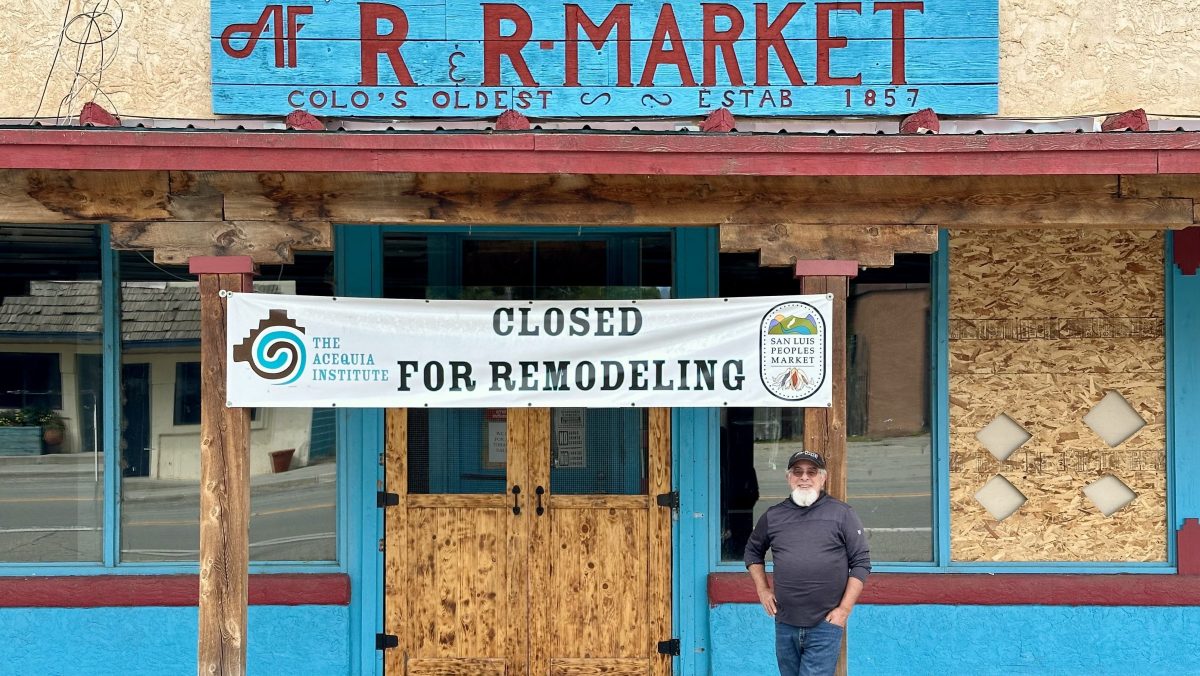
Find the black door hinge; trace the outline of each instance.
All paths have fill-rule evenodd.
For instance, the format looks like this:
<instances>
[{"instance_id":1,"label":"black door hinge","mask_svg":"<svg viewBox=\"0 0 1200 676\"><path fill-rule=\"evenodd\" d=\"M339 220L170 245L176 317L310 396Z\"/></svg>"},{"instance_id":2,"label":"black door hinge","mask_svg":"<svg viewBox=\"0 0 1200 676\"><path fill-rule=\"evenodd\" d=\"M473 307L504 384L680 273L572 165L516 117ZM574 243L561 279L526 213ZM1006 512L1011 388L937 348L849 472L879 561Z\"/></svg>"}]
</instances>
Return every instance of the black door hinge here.
<instances>
[{"instance_id":1,"label":"black door hinge","mask_svg":"<svg viewBox=\"0 0 1200 676\"><path fill-rule=\"evenodd\" d=\"M676 638L658 642L657 646L657 650L659 654L676 656L680 655L680 640Z\"/></svg>"},{"instance_id":2,"label":"black door hinge","mask_svg":"<svg viewBox=\"0 0 1200 676\"><path fill-rule=\"evenodd\" d=\"M384 650L398 647L398 636L394 635L380 633L376 635L376 650Z\"/></svg>"},{"instance_id":3,"label":"black door hinge","mask_svg":"<svg viewBox=\"0 0 1200 676\"><path fill-rule=\"evenodd\" d=\"M399 505L399 495L396 493L383 492L377 492L377 507L382 508L390 506L395 506Z\"/></svg>"},{"instance_id":4,"label":"black door hinge","mask_svg":"<svg viewBox=\"0 0 1200 676\"><path fill-rule=\"evenodd\" d=\"M680 506L680 495L678 491L674 491L668 493L658 494L656 497L656 502L658 506L665 507L669 507L677 510Z\"/></svg>"}]
</instances>

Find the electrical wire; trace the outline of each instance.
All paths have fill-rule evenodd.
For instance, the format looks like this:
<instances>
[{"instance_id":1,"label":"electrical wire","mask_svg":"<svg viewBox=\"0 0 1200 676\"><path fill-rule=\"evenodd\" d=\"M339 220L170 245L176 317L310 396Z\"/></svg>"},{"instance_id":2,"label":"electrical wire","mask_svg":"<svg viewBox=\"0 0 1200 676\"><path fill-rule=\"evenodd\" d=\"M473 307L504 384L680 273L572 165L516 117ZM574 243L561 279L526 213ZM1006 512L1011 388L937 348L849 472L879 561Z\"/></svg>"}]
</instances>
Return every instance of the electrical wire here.
<instances>
[{"instance_id":1,"label":"electrical wire","mask_svg":"<svg viewBox=\"0 0 1200 676\"><path fill-rule=\"evenodd\" d=\"M47 94L60 60L65 61L64 44L75 45L75 52L70 61L73 65L71 79L66 92L58 103L55 116L55 124L62 125L64 118L69 118L77 103L84 95L87 88L91 88L89 102L102 97L110 111L118 115L116 103L103 88L104 71L112 65L119 53L121 28L124 20L123 10L117 0L98 0L72 17L73 0L67 0L55 52L33 115L28 120L29 125L38 123ZM94 65L88 66L89 60L98 50L98 54L94 59Z\"/></svg>"}]
</instances>

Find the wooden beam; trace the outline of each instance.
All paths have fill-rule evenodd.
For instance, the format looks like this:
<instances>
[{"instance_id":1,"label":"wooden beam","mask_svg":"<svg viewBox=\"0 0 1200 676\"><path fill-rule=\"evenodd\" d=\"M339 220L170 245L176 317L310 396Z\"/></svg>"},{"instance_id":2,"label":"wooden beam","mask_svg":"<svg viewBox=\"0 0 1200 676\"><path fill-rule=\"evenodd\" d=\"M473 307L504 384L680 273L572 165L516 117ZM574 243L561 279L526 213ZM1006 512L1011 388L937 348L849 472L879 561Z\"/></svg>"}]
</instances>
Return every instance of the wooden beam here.
<instances>
[{"instance_id":1,"label":"wooden beam","mask_svg":"<svg viewBox=\"0 0 1200 676\"><path fill-rule=\"evenodd\" d=\"M23 223L83 221L269 222L278 223L317 222L472 225L697 226L765 223L831 225L935 225L943 227L1181 227L1192 224L1192 198L1167 196L1121 197L1113 176L988 177L972 176L926 177L684 176L400 173L237 173L10 171L0 194L0 219Z\"/></svg>"},{"instance_id":2,"label":"wooden beam","mask_svg":"<svg viewBox=\"0 0 1200 676\"><path fill-rule=\"evenodd\" d=\"M0 175L0 221L14 223L64 223L101 222L115 220L215 220L221 218L221 196L217 194L193 194L180 198L179 186L172 186L167 171L85 171L1 170Z\"/></svg>"},{"instance_id":3,"label":"wooden beam","mask_svg":"<svg viewBox=\"0 0 1200 676\"><path fill-rule=\"evenodd\" d=\"M759 251L761 266L791 266L798 260L808 259L827 260L857 260L862 267L891 267L896 253L932 253L938 250L938 228L931 226L859 226L791 225L776 224L772 225L725 225L720 228L720 252Z\"/></svg>"},{"instance_id":4,"label":"wooden beam","mask_svg":"<svg viewBox=\"0 0 1200 676\"><path fill-rule=\"evenodd\" d=\"M194 269L200 276L202 400L201 418L198 673L226 676L246 673L246 659L249 545L249 408L226 408L226 306L221 291L252 291L251 274L209 273Z\"/></svg>"},{"instance_id":5,"label":"wooden beam","mask_svg":"<svg viewBox=\"0 0 1200 676\"><path fill-rule=\"evenodd\" d=\"M1193 222L1200 225L1200 204L1195 203L1200 200L1200 176L1192 174L1142 175L1123 175L1119 177L1119 196L1137 199L1172 198L1191 199L1193 203Z\"/></svg>"},{"instance_id":6,"label":"wooden beam","mask_svg":"<svg viewBox=\"0 0 1200 676\"><path fill-rule=\"evenodd\" d=\"M350 223L548 225L698 226L759 223L842 225L935 225L945 227L1094 227L1100 225L1147 228L1183 227L1191 224L1191 199L1122 199L1115 196L1117 185L1113 177L981 177L871 177L708 177L571 175L226 173L205 175L201 180L225 195L225 217L234 220L328 220Z\"/></svg>"},{"instance_id":7,"label":"wooden beam","mask_svg":"<svg viewBox=\"0 0 1200 676\"><path fill-rule=\"evenodd\" d=\"M249 221L183 222L115 222L112 227L112 245L115 250L154 250L154 262L164 264L181 264L195 256L249 256L257 264L283 264L292 263L294 250L308 250L331 251L333 246L331 223L327 222L271 222Z\"/></svg>"}]
</instances>

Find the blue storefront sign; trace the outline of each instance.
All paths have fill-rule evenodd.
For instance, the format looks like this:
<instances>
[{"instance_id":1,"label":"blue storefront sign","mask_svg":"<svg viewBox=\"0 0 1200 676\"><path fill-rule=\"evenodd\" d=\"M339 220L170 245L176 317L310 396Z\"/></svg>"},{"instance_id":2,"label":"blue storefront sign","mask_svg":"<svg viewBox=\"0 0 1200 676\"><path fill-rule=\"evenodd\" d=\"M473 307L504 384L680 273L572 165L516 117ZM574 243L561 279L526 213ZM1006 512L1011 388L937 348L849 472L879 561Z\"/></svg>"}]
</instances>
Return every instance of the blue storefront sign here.
<instances>
[{"instance_id":1,"label":"blue storefront sign","mask_svg":"<svg viewBox=\"0 0 1200 676\"><path fill-rule=\"evenodd\" d=\"M588 0L578 3L483 3L458 0L412 0L387 3L328 0L308 5L213 0L210 14L214 113L282 115L298 109L331 116L416 117L492 117L509 108L531 117L626 117L703 115L723 107L740 116L852 116L903 115L927 107L944 114L995 114L998 109L998 0L920 0L840 2L685 2Z\"/></svg>"}]
</instances>

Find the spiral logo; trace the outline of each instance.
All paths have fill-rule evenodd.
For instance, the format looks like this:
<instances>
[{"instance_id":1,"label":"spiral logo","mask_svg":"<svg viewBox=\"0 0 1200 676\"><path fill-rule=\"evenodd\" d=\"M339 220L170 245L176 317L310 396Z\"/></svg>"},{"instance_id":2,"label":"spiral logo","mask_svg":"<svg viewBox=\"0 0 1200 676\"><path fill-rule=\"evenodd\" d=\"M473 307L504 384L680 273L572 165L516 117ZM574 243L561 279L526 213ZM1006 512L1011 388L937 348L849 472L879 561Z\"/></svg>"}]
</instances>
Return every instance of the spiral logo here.
<instances>
[{"instance_id":1,"label":"spiral logo","mask_svg":"<svg viewBox=\"0 0 1200 676\"><path fill-rule=\"evenodd\" d=\"M233 349L234 362L246 362L258 376L282 385L292 383L303 374L307 361L304 328L288 317L285 310L271 309L268 319L260 321L258 328L251 331L249 335Z\"/></svg>"}]
</instances>

